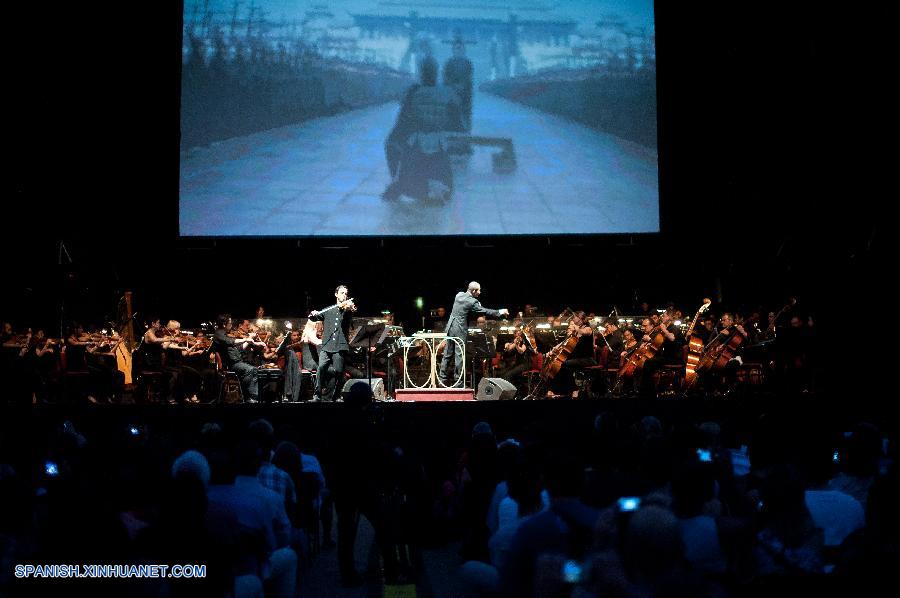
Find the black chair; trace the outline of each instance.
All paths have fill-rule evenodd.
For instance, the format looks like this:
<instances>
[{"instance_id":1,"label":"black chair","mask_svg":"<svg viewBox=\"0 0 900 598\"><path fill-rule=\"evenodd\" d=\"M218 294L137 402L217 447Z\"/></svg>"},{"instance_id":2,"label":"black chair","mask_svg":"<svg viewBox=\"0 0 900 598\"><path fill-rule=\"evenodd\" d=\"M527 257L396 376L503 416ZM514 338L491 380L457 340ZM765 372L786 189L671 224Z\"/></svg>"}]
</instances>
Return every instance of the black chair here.
<instances>
[{"instance_id":1,"label":"black chair","mask_svg":"<svg viewBox=\"0 0 900 598\"><path fill-rule=\"evenodd\" d=\"M225 367L220 354L216 352L212 354L215 356L216 370L219 380L219 390L216 403L242 403L244 400L244 396L240 378L236 372ZM231 397L237 397L237 399L229 398Z\"/></svg>"}]
</instances>

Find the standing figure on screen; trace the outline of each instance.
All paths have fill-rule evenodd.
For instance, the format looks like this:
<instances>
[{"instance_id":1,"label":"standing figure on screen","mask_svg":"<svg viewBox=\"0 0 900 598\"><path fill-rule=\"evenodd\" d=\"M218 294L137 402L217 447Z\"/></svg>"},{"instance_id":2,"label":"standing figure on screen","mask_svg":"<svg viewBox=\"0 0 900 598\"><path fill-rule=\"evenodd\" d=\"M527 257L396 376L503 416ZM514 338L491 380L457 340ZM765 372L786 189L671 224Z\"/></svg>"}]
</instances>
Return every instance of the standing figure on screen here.
<instances>
[{"instance_id":1,"label":"standing figure on screen","mask_svg":"<svg viewBox=\"0 0 900 598\"><path fill-rule=\"evenodd\" d=\"M319 358L314 401L333 401L335 390L338 386L343 384L343 377L345 369L345 360L349 352L349 332L352 322L351 314L357 310L352 298L348 298L348 288L344 285L339 285L335 290L334 295L336 300L335 304L322 310L314 310L308 315L311 321L323 321L323 331L322 342L319 348Z\"/></svg>"},{"instance_id":2,"label":"standing figure on screen","mask_svg":"<svg viewBox=\"0 0 900 598\"><path fill-rule=\"evenodd\" d=\"M463 126L465 132L471 132L472 124L473 71L472 62L466 57L465 48L465 43L460 32L456 31L452 44L452 57L448 59L443 68L443 81L444 85L454 90L459 98L460 102Z\"/></svg>"},{"instance_id":3,"label":"standing figure on screen","mask_svg":"<svg viewBox=\"0 0 900 598\"><path fill-rule=\"evenodd\" d=\"M453 177L450 160L447 150L447 137L449 133L465 131L459 97L453 89L437 84L438 65L434 58L427 56L420 63L420 83L412 86L404 96L396 123L386 141L386 154L391 180L382 197L390 201L398 199L403 195L430 202L447 202L453 193Z\"/></svg>"},{"instance_id":4,"label":"standing figure on screen","mask_svg":"<svg viewBox=\"0 0 900 598\"><path fill-rule=\"evenodd\" d=\"M509 313L507 308L496 310L485 308L481 305L479 299L481 292L481 288L478 282L473 281L469 283L467 291L457 293L449 320L446 327L446 336L455 337L464 345L467 335L468 321L470 314L481 315L492 318L498 318ZM458 377L463 365L463 355L459 352L456 342L447 342L440 368L439 375L441 382L444 386L451 386L454 380ZM465 381L460 380L459 386ZM451 360L453 364L451 370Z\"/></svg>"}]
</instances>

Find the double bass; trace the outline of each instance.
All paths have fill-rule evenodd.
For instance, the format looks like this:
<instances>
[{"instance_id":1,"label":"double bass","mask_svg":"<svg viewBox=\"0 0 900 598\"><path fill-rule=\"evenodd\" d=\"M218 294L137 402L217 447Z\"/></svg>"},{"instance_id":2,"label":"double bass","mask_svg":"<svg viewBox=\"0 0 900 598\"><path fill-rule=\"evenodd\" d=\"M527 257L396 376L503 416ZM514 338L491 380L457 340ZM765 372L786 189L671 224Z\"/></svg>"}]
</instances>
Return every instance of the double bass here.
<instances>
[{"instance_id":1,"label":"double bass","mask_svg":"<svg viewBox=\"0 0 900 598\"><path fill-rule=\"evenodd\" d=\"M704 341L698 336L692 335L701 314L708 310L711 304L711 299L705 298L702 305L697 311L684 337L689 338L688 352L684 382L684 388L691 388L696 382L698 378L697 373L697 369L704 352Z\"/></svg>"}]
</instances>

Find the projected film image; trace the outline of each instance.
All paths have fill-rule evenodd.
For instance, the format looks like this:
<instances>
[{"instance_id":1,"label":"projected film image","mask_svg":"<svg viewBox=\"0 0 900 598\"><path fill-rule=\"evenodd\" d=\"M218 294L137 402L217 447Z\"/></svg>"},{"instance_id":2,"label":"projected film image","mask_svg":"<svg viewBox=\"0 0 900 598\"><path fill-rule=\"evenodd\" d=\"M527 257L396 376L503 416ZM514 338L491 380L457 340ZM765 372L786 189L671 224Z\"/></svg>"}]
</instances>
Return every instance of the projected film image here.
<instances>
[{"instance_id":1,"label":"projected film image","mask_svg":"<svg viewBox=\"0 0 900 598\"><path fill-rule=\"evenodd\" d=\"M330 0L185 0L182 50L179 227L183 236L274 236L537 235L659 232L655 38L652 0L462 0Z\"/></svg>"}]
</instances>

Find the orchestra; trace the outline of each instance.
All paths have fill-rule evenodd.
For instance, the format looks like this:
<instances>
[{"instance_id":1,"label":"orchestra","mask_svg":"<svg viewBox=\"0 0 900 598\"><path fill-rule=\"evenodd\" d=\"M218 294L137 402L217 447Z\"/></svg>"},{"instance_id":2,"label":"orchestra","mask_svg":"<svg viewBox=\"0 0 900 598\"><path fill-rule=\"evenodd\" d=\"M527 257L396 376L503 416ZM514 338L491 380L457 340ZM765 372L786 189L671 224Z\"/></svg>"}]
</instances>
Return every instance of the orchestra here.
<instances>
[{"instance_id":1,"label":"orchestra","mask_svg":"<svg viewBox=\"0 0 900 598\"><path fill-rule=\"evenodd\" d=\"M397 346L407 332L382 317L357 316L357 306L340 287L334 305L312 313L306 318L269 319L261 307L252 319L220 318L215 329L209 323L185 331L179 321L150 317L134 348L115 327L87 329L73 322L66 338L49 338L43 329L15 328L10 320L2 323L3 373L19 372L12 394L24 402L45 403L66 399L100 403L120 402L126 393L125 379L134 379L134 401L183 405L216 403L224 371L234 371L240 379L246 402L258 401L263 380L278 382L268 400L291 403L338 397L344 381L365 372L368 350L389 387L388 396L405 382L403 353ZM472 388L483 375L503 378L516 386L518 399L655 397L664 396L727 396L747 384L789 384L800 390L809 387L813 319L800 316L794 299L781 309L712 313L716 306L707 298L696 313L669 306L641 315L624 315L615 310L606 317L567 308L558 314L542 315L531 303L513 318L506 309L496 320L470 320L469 340L480 334L492 353L464 366L464 385ZM384 346L360 348L347 345L359 326L378 321L394 329ZM126 372L115 353L129 353ZM76 379L83 388L72 393ZM322 346L327 339L332 342L323 353Z\"/></svg>"}]
</instances>

